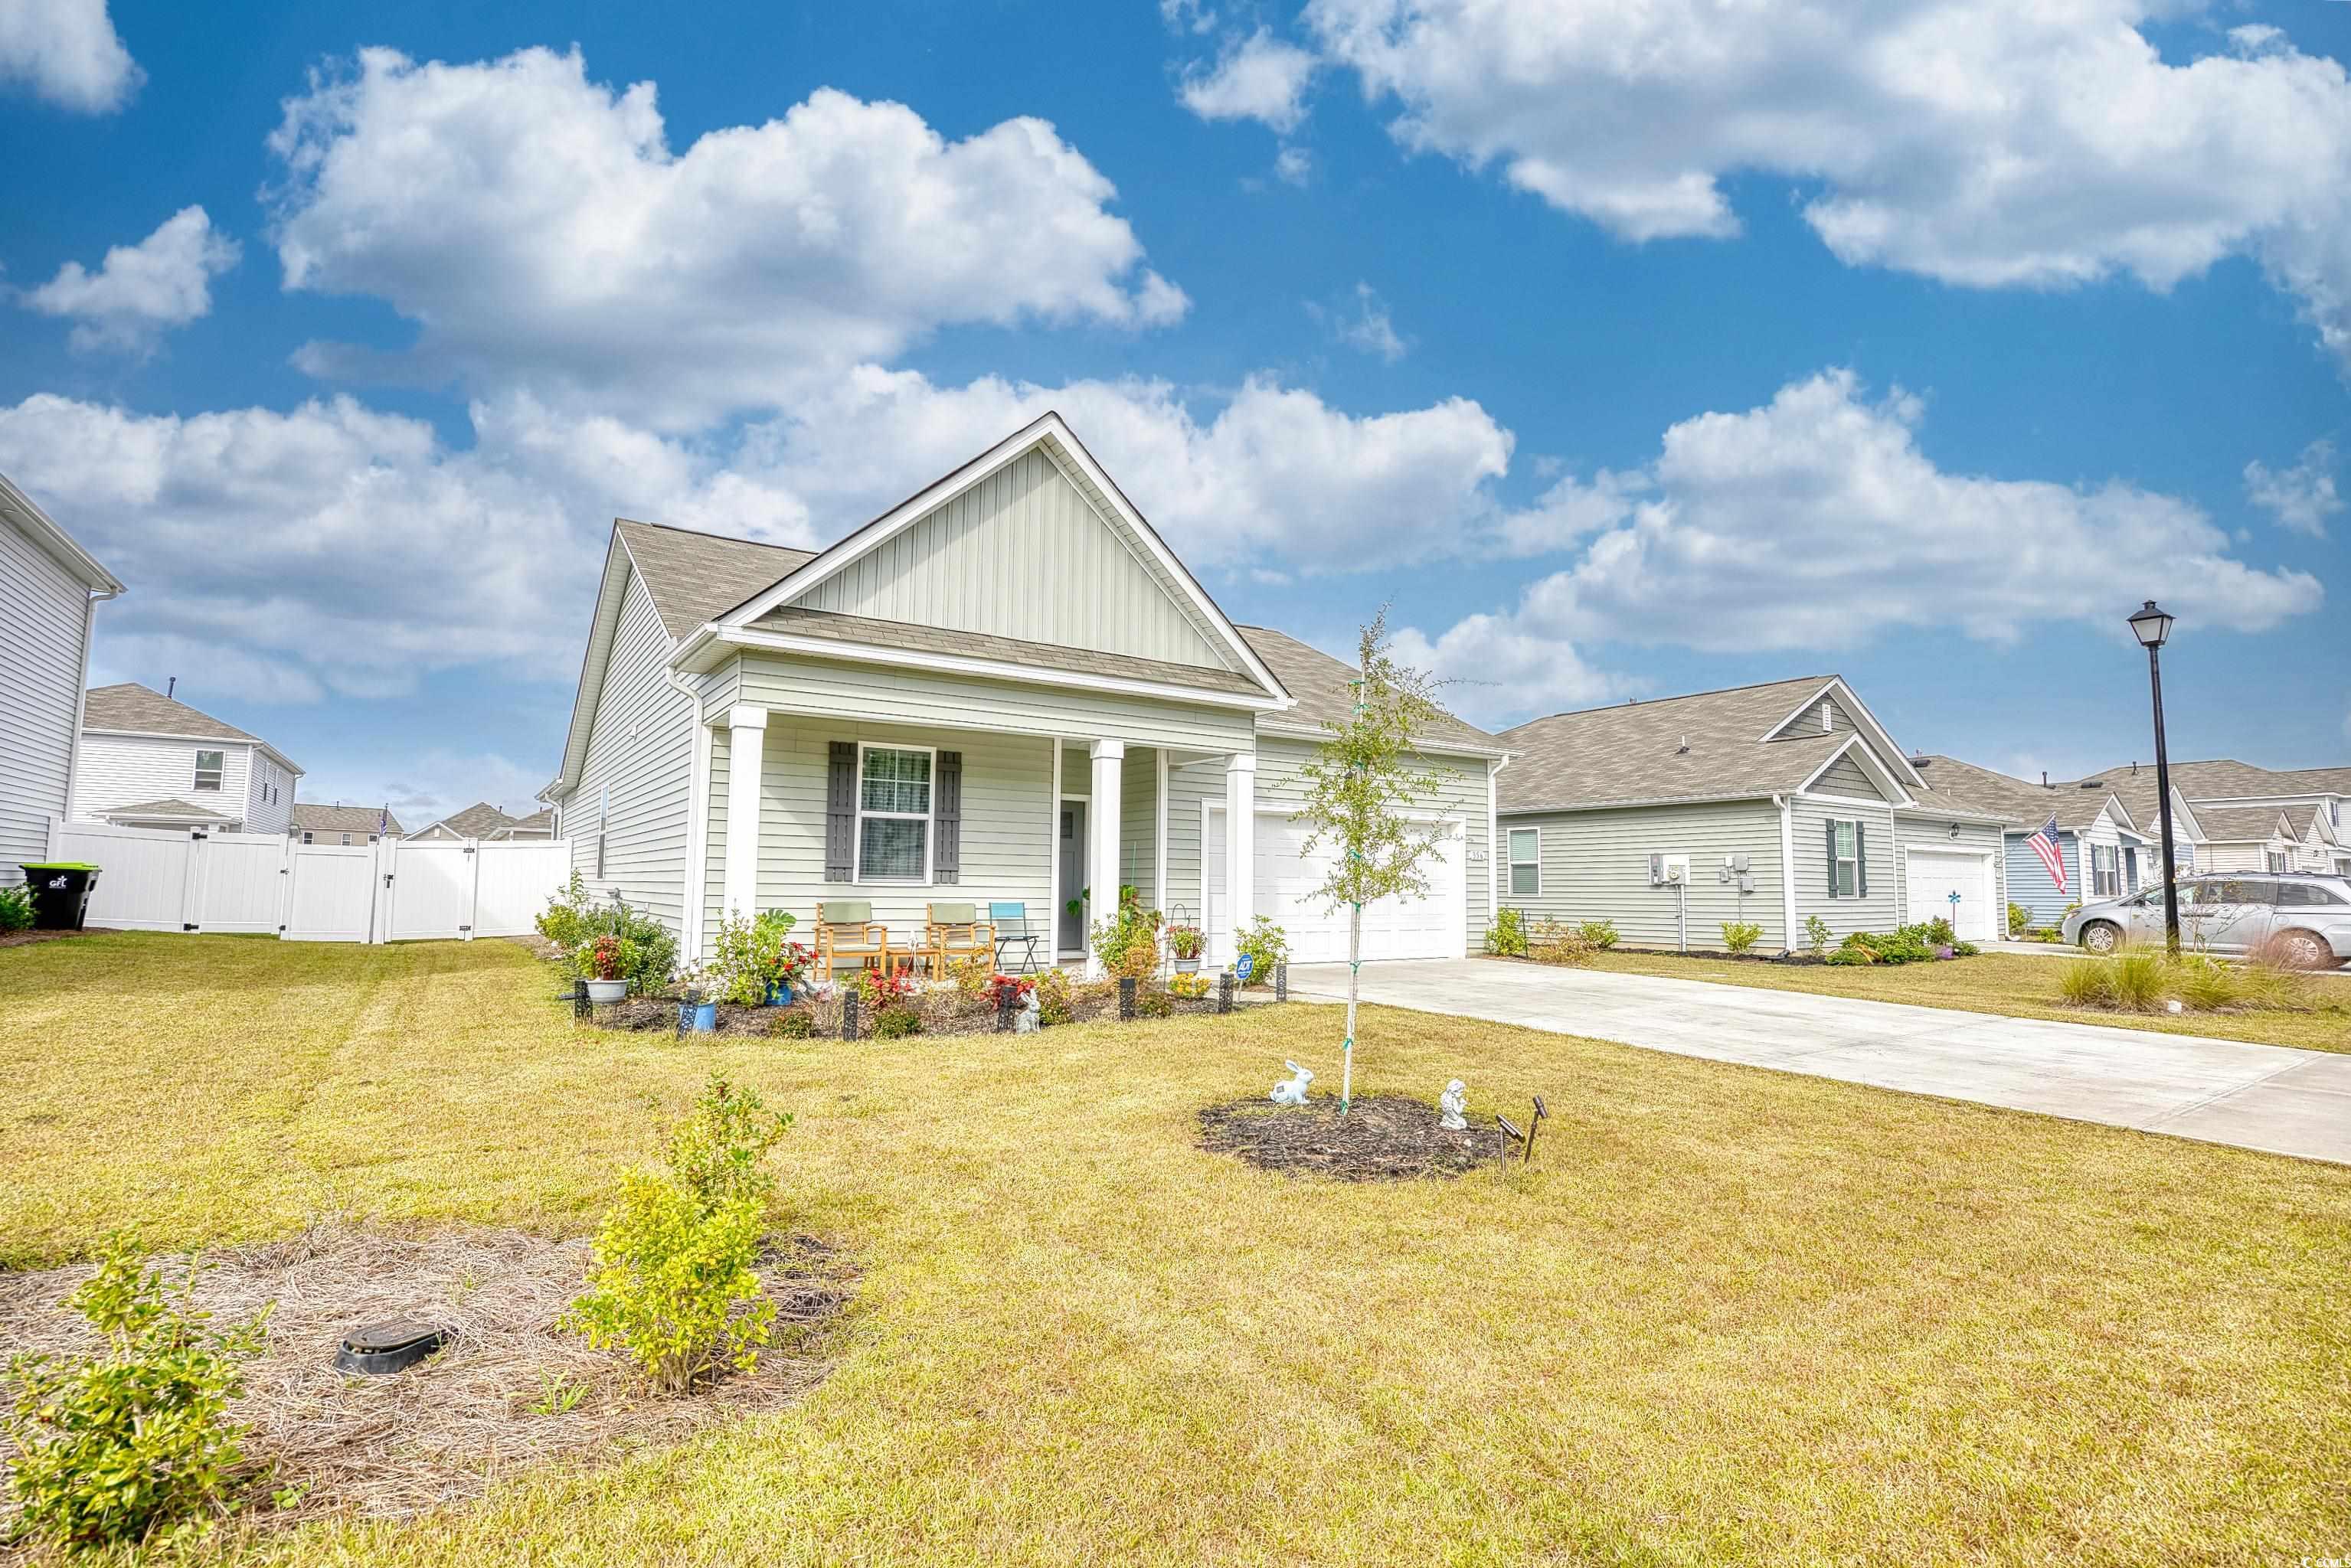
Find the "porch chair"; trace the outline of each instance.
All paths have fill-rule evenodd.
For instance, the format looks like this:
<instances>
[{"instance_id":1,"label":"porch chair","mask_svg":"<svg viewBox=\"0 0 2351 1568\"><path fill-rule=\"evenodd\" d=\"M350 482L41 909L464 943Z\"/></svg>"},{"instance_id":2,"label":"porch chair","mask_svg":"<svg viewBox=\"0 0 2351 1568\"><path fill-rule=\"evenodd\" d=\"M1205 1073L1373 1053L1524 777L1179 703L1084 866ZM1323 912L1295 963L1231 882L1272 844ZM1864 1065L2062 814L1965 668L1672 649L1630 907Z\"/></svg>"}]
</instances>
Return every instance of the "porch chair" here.
<instances>
[{"instance_id":1,"label":"porch chair","mask_svg":"<svg viewBox=\"0 0 2351 1568\"><path fill-rule=\"evenodd\" d=\"M984 955L992 956L996 949L995 925L978 918L977 904L971 903L927 904L925 939L920 953L930 960L933 979L946 979L948 964L954 959Z\"/></svg>"},{"instance_id":2,"label":"porch chair","mask_svg":"<svg viewBox=\"0 0 2351 1568\"><path fill-rule=\"evenodd\" d=\"M995 930L996 961L998 969L1010 973L1034 973L1037 968L1037 951L1043 934L1032 927L1027 915L1025 902L991 902L988 906L989 921ZM1022 955L1017 967L1008 963L1008 954L1017 948Z\"/></svg>"},{"instance_id":3,"label":"porch chair","mask_svg":"<svg viewBox=\"0 0 2351 1568\"><path fill-rule=\"evenodd\" d=\"M820 979L831 980L835 966L844 960L854 960L861 967L878 960L886 965L891 956L886 926L873 922L870 900L820 902L816 907L816 969Z\"/></svg>"}]
</instances>

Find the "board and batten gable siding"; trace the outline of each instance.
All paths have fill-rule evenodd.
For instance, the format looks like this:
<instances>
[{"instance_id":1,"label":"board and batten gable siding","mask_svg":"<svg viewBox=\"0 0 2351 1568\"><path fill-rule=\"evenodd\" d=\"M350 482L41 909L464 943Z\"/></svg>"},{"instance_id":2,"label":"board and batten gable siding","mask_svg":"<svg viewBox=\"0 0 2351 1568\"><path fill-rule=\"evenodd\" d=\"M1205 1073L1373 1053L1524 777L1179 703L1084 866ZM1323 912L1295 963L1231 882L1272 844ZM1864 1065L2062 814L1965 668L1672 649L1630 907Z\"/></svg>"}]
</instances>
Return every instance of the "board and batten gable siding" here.
<instances>
[{"instance_id":1,"label":"board and batten gable siding","mask_svg":"<svg viewBox=\"0 0 2351 1568\"><path fill-rule=\"evenodd\" d=\"M650 914L674 934L682 934L695 706L664 678L671 642L642 582L632 575L626 586L576 789L564 804L563 823L572 866L600 897L616 894L633 907ZM601 875L597 862L600 832L604 852Z\"/></svg>"},{"instance_id":2,"label":"board and batten gable siding","mask_svg":"<svg viewBox=\"0 0 2351 1568\"><path fill-rule=\"evenodd\" d=\"M1488 765L1485 759L1432 756L1424 764L1441 779L1438 799L1426 808L1458 824L1465 840L1462 860L1467 909L1465 955L1480 950L1485 928L1490 921ZM1202 801L1221 805L1225 798L1225 768L1221 758L1170 769L1168 906L1183 905L1196 925L1206 917L1201 873ZM1301 769L1320 747L1317 742L1296 737L1270 736L1260 738L1253 791L1258 806L1300 804L1306 794Z\"/></svg>"},{"instance_id":3,"label":"board and batten gable siding","mask_svg":"<svg viewBox=\"0 0 2351 1568\"><path fill-rule=\"evenodd\" d=\"M790 602L810 609L1220 669L1240 668L1232 653L1209 639L1154 565L1148 565L1041 450L1032 450L939 507Z\"/></svg>"},{"instance_id":4,"label":"board and batten gable siding","mask_svg":"<svg viewBox=\"0 0 2351 1568\"><path fill-rule=\"evenodd\" d=\"M1131 694L984 679L960 674L748 651L739 658L740 699L802 717L865 721L883 719L920 727L1068 737L1083 766L1086 740L1100 738L1225 752L1248 751L1256 746L1253 716L1244 709L1201 706Z\"/></svg>"},{"instance_id":5,"label":"board and batten gable siding","mask_svg":"<svg viewBox=\"0 0 2351 1568\"><path fill-rule=\"evenodd\" d=\"M1997 823L1959 822L1954 837L1950 819L1901 813L1895 820L1896 843L1904 852L1913 846L1923 850L1970 852L1991 857L1996 908L1992 930L2002 935L2006 930L2007 875L2003 829ZM1949 914L1945 909L1914 910L1909 907L1907 862L1896 857L1901 873L1897 913L1898 924L1920 923Z\"/></svg>"},{"instance_id":6,"label":"board and batten gable siding","mask_svg":"<svg viewBox=\"0 0 2351 1568\"><path fill-rule=\"evenodd\" d=\"M1722 945L1720 925L1742 920L1763 927L1759 947L1784 948L1779 811L1766 800L1501 815L1503 905L1522 911L1531 920L1551 919L1573 925L1589 920L1614 921L1622 940L1640 946L1674 946L1679 936L1677 890L1649 883L1650 854L1687 855L1687 915L1690 946L1715 949ZM1510 893L1507 846L1511 830L1537 829L1541 890L1531 896ZM1719 873L1726 856L1748 855L1754 891L1742 895L1736 882L1722 883Z\"/></svg>"},{"instance_id":7,"label":"board and batten gable siding","mask_svg":"<svg viewBox=\"0 0 2351 1568\"><path fill-rule=\"evenodd\" d=\"M1830 764L1810 786L1811 792L1870 800L1882 800L1887 798L1848 752Z\"/></svg>"},{"instance_id":8,"label":"board and batten gable siding","mask_svg":"<svg viewBox=\"0 0 2351 1568\"><path fill-rule=\"evenodd\" d=\"M1830 926L1833 946L1852 932L1886 932L1897 927L1900 871L1897 862L1896 819L1890 808L1858 806L1800 796L1792 802L1791 830L1794 869L1795 915L1800 941L1804 920L1816 914ZM1862 824L1866 895L1832 896L1829 884L1828 822L1851 820Z\"/></svg>"},{"instance_id":9,"label":"board and batten gable siding","mask_svg":"<svg viewBox=\"0 0 2351 1568\"><path fill-rule=\"evenodd\" d=\"M75 737L80 719L89 597L85 587L14 526L0 525L0 651L8 674L0 683L0 880L20 882L22 862L47 858L48 819L68 815Z\"/></svg>"},{"instance_id":10,"label":"board and batten gable siding","mask_svg":"<svg viewBox=\"0 0 2351 1568\"><path fill-rule=\"evenodd\" d=\"M1861 733L1859 727L1846 706L1833 695L1809 703L1787 723L1774 732L1774 738L1807 738L1831 733L1847 735ZM1824 729L1820 719L1820 710L1824 702L1830 710L1830 723Z\"/></svg>"},{"instance_id":11,"label":"board and batten gable siding","mask_svg":"<svg viewBox=\"0 0 2351 1568\"><path fill-rule=\"evenodd\" d=\"M87 733L83 736L72 815L80 820L102 821L109 810L162 800L179 800L240 821L252 788L253 747L243 742ZM217 791L194 789L195 758L199 750L222 753L222 786Z\"/></svg>"}]
</instances>

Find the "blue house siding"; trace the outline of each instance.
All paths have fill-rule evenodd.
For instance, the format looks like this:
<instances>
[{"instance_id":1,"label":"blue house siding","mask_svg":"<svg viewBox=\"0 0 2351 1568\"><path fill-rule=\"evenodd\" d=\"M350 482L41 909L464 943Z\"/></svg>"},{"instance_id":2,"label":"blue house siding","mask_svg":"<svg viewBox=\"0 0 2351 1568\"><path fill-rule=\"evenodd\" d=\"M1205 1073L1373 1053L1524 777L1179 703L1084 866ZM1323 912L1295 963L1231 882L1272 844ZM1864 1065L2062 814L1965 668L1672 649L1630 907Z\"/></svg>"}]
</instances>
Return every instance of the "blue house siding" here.
<instances>
[{"instance_id":1,"label":"blue house siding","mask_svg":"<svg viewBox=\"0 0 2351 1568\"><path fill-rule=\"evenodd\" d=\"M2061 894L2040 858L2027 843L2030 832L2009 832L2004 838L2008 873L2008 898L2030 911L2033 926L2053 926L2060 923L2068 905L2083 901L2079 874L2072 870L2081 862L2074 832L2062 830L2058 837L2064 861L2069 869L2069 890Z\"/></svg>"}]
</instances>

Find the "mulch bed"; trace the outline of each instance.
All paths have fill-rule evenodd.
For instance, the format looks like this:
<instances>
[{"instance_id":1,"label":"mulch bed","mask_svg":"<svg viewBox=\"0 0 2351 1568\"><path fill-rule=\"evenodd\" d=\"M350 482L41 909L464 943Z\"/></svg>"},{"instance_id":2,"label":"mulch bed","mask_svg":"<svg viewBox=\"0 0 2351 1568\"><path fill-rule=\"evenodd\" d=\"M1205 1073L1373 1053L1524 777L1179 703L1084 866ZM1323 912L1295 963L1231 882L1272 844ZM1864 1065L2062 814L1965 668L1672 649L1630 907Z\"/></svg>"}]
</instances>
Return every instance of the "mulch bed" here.
<instances>
[{"instance_id":1,"label":"mulch bed","mask_svg":"<svg viewBox=\"0 0 2351 1568\"><path fill-rule=\"evenodd\" d=\"M466 1228L414 1240L331 1224L280 1243L209 1252L193 1296L223 1322L244 1319L274 1301L266 1353L246 1364L246 1394L230 1406L232 1418L249 1425L246 1453L268 1477L235 1518L262 1530L335 1513L380 1518L406 1516L480 1495L496 1479L534 1463L595 1458L678 1439L724 1416L780 1410L797 1402L826 1375L821 1331L843 1308L856 1274L845 1258L814 1237L777 1237L762 1258L761 1279L778 1308L774 1337L750 1375L732 1375L688 1396L663 1396L641 1389L615 1353L595 1351L557 1321L582 1287L590 1245L506 1230ZM39 1272L0 1273L0 1353L89 1351L97 1339L65 1300L94 1270L86 1264ZM450 1333L446 1349L408 1371L384 1377L344 1375L332 1363L341 1335L365 1323L423 1317ZM549 1405L549 1389L581 1390L568 1411ZM0 1564L33 1561L28 1545L0 1549ZM301 1489L291 1507L273 1508L269 1490ZM162 1260L167 1279L184 1279L185 1258ZM15 1509L0 1500L0 1541L7 1536Z\"/></svg>"},{"instance_id":2,"label":"mulch bed","mask_svg":"<svg viewBox=\"0 0 2351 1568\"><path fill-rule=\"evenodd\" d=\"M840 1032L840 1004L797 999L787 1007L716 1005L716 1034L726 1037L759 1038L776 1035L784 1014L803 1013L810 1018L811 1038L837 1040ZM922 1036L966 1036L998 1032L998 1013L993 1003L949 988L920 991L911 1001L923 1020ZM593 1021L597 1027L628 1032L675 1032L679 1002L674 998L639 998L594 1008ZM1117 987L1113 981L1072 987L1071 1022L1082 1023L1118 1018ZM1217 1001L1213 993L1198 999L1168 995L1171 1017L1214 1014ZM869 1010L861 1017L861 1036L871 1036L872 1016ZM1138 997L1138 1022L1146 1020Z\"/></svg>"},{"instance_id":3,"label":"mulch bed","mask_svg":"<svg viewBox=\"0 0 2351 1568\"><path fill-rule=\"evenodd\" d=\"M55 940L91 936L100 936L120 934L115 928L86 927L79 930L29 929L0 935L0 948L17 946Z\"/></svg>"},{"instance_id":4,"label":"mulch bed","mask_svg":"<svg viewBox=\"0 0 2351 1568\"><path fill-rule=\"evenodd\" d=\"M1233 1155L1263 1169L1317 1175L1347 1181L1395 1180L1431 1176L1454 1176L1497 1163L1518 1148L1517 1142L1495 1125L1450 1132L1441 1127L1438 1110L1424 1102L1399 1096L1359 1097L1343 1119L1336 1096L1315 1096L1303 1106L1280 1106L1259 1098L1207 1107L1199 1113L1202 1149Z\"/></svg>"}]
</instances>

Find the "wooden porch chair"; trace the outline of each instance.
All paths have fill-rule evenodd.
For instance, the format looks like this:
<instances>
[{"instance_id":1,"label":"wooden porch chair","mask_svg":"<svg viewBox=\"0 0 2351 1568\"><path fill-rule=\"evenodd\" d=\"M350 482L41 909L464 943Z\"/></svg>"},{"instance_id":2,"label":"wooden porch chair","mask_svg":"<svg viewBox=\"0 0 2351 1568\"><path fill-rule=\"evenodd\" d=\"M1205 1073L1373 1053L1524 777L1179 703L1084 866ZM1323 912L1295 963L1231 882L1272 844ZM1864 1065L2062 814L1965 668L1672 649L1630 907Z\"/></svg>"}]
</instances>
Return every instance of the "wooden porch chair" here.
<instances>
[{"instance_id":1,"label":"wooden porch chair","mask_svg":"<svg viewBox=\"0 0 2351 1568\"><path fill-rule=\"evenodd\" d=\"M836 965L845 960L862 967L877 960L886 963L891 955L886 926L873 922L870 900L820 902L816 907L816 967L820 977L830 981Z\"/></svg>"},{"instance_id":2,"label":"wooden porch chair","mask_svg":"<svg viewBox=\"0 0 2351 1568\"><path fill-rule=\"evenodd\" d=\"M929 959L934 979L946 979L948 964L955 960L977 955L987 955L993 961L997 945L994 924L979 919L977 906L974 903L927 904L925 939L920 952Z\"/></svg>"}]
</instances>

